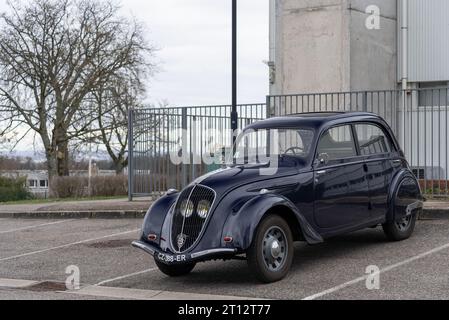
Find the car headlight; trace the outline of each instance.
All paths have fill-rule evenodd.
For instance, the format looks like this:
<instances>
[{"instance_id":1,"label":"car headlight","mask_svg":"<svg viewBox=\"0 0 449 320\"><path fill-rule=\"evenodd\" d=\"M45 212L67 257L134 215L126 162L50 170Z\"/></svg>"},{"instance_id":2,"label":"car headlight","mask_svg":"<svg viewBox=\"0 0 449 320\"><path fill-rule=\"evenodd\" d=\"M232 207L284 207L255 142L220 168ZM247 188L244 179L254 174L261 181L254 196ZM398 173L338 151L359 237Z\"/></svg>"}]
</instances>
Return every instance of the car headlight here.
<instances>
[{"instance_id":1,"label":"car headlight","mask_svg":"<svg viewBox=\"0 0 449 320\"><path fill-rule=\"evenodd\" d=\"M206 219L209 213L211 206L210 202L206 200L203 200L199 202L197 210L198 216L203 219Z\"/></svg>"},{"instance_id":2,"label":"car headlight","mask_svg":"<svg viewBox=\"0 0 449 320\"><path fill-rule=\"evenodd\" d=\"M181 206L180 208L182 216L186 218L190 218L193 214L194 210L194 206L193 202L188 200L184 200L181 204Z\"/></svg>"}]
</instances>

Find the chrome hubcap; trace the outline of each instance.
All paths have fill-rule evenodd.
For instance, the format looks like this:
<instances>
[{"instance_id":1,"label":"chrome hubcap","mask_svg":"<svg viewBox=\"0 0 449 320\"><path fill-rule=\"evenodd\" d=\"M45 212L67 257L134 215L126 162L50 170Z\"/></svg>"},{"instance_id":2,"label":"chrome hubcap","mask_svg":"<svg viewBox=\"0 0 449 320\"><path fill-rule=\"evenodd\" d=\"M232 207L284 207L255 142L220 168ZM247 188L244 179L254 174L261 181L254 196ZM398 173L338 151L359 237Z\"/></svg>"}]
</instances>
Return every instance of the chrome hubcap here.
<instances>
[{"instance_id":1,"label":"chrome hubcap","mask_svg":"<svg viewBox=\"0 0 449 320\"><path fill-rule=\"evenodd\" d=\"M288 245L286 236L282 229L278 227L272 227L265 234L262 248L262 252L265 264L267 268L271 271L275 272L281 270L284 266L287 259L288 249Z\"/></svg>"}]
</instances>

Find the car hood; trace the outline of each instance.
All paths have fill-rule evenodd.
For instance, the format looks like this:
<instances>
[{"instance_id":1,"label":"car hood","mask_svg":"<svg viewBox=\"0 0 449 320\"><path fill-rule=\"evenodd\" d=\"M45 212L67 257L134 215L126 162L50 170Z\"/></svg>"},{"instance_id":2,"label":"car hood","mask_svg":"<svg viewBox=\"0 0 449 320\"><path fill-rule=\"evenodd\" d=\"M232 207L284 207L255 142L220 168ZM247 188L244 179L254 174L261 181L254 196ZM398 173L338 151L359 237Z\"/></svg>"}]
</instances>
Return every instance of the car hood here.
<instances>
[{"instance_id":1,"label":"car hood","mask_svg":"<svg viewBox=\"0 0 449 320\"><path fill-rule=\"evenodd\" d=\"M212 172L197 179L193 184L201 184L214 190L218 195L222 195L230 190L249 184L263 181L267 181L267 188L271 187L268 181L273 181L273 183L277 183L280 178L297 174L301 171L304 171L305 167L296 165L281 166L274 171L268 170L268 165L245 165L243 166L234 166Z\"/></svg>"}]
</instances>

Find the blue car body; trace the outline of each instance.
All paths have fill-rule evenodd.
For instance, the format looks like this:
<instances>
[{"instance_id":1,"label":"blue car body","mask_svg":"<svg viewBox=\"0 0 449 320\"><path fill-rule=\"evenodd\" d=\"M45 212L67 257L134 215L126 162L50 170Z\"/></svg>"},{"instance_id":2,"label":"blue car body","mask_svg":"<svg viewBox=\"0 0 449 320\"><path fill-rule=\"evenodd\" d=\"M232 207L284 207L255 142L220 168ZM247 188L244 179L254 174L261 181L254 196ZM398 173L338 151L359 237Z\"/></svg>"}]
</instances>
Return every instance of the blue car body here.
<instances>
[{"instance_id":1,"label":"blue car body","mask_svg":"<svg viewBox=\"0 0 449 320\"><path fill-rule=\"evenodd\" d=\"M152 255L157 261L169 265L192 263L217 259L229 259L244 255L251 245L258 227L264 217L275 212L288 222L295 241L304 241L311 245L319 244L332 237L402 219L406 215L419 212L423 206L423 198L417 179L412 173L401 149L392 131L386 122L376 115L367 113L330 113L326 114L305 114L271 119L255 123L244 130L255 130L271 128L306 128L314 132L311 154L306 158L287 157L274 176L264 176L259 174L262 165L234 165L199 178L181 192L171 191L154 203L145 217L141 238L132 245ZM391 152L372 155L362 154L360 145L356 145L357 156L327 163L317 161L318 144L328 130L344 125L353 128L359 124L370 124L380 128L391 143ZM204 196L213 203L207 219L201 222L196 218L179 219L179 201L190 197L199 200ZM182 221L180 236L179 227L173 225Z\"/></svg>"}]
</instances>

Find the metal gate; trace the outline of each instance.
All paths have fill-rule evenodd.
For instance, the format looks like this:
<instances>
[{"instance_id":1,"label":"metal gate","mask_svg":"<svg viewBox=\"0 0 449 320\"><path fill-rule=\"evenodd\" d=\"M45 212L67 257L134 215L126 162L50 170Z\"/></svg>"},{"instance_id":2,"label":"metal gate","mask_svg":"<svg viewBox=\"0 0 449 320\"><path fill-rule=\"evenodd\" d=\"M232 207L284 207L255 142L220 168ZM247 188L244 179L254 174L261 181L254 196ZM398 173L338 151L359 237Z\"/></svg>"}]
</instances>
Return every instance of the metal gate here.
<instances>
[{"instance_id":1,"label":"metal gate","mask_svg":"<svg viewBox=\"0 0 449 320\"><path fill-rule=\"evenodd\" d=\"M181 189L196 178L206 173L220 168L219 164L212 164L206 165L202 160L204 156L219 156L232 146L231 125L231 106L202 106L194 107L129 110L129 165L128 169L129 181L129 198L146 196L159 195L172 188ZM265 104L238 105L239 121L238 125L240 129L255 121L266 119L267 115L267 109Z\"/></svg>"},{"instance_id":2,"label":"metal gate","mask_svg":"<svg viewBox=\"0 0 449 320\"><path fill-rule=\"evenodd\" d=\"M448 143L449 109L448 105L449 99L449 88L436 88L434 89L423 89L372 91L346 92L288 95L268 96L267 101L270 116L276 116L312 112L345 112L358 111L376 113L387 121L398 138L414 173L419 179L423 191L427 196L440 197L449 197L449 150Z\"/></svg>"},{"instance_id":3,"label":"metal gate","mask_svg":"<svg viewBox=\"0 0 449 320\"><path fill-rule=\"evenodd\" d=\"M343 92L268 96L266 104L239 105L238 109L240 129L253 122L271 117L311 112L342 112L359 111L375 113L383 117L389 124L398 138L405 152L413 171L419 180L423 191L427 196L442 197L449 197L449 105L449 88L439 88L437 89L424 89L373 91ZM202 161L195 161L205 155L221 153L231 147L230 120L232 106L203 106L196 107L131 110L129 116L129 186L130 198L141 196L158 195L171 188L181 189L194 179L208 172L220 168L216 165L207 165ZM190 161L180 163L172 160L173 155L178 155Z\"/></svg>"}]
</instances>

